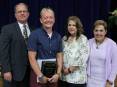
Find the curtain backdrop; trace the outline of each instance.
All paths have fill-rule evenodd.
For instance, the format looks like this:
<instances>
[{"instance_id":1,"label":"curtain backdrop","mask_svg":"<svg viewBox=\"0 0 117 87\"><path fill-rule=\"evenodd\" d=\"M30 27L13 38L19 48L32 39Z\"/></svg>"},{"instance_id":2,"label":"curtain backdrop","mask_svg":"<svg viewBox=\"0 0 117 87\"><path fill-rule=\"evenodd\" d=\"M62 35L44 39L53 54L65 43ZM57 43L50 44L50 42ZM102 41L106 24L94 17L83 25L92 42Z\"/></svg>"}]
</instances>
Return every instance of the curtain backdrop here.
<instances>
[{"instance_id":1,"label":"curtain backdrop","mask_svg":"<svg viewBox=\"0 0 117 87\"><path fill-rule=\"evenodd\" d=\"M6 24L11 23L15 21L14 14L14 5L18 3L19 2L24 2L29 5L30 14L29 23L33 25L31 26L38 27L40 26L39 17L40 10L44 7L50 7L55 11L56 21L55 26L54 26L57 32L58 31L62 36L66 33L65 32L66 21L68 17L73 15L78 16L81 20L84 26L85 33L89 39L90 38L92 37L92 25L95 20L100 19L107 20L108 16L108 13L110 9L110 1L112 0L0 0L0 27L1 27Z\"/></svg>"}]
</instances>

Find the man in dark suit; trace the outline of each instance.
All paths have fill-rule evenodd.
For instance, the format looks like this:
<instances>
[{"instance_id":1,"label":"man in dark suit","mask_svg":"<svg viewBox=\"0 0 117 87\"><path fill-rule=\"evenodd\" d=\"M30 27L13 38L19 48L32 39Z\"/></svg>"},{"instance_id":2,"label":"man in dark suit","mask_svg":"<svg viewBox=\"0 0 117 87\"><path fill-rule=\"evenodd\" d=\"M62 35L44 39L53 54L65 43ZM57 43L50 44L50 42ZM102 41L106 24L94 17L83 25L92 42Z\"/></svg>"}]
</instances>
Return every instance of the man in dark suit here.
<instances>
[{"instance_id":1,"label":"man in dark suit","mask_svg":"<svg viewBox=\"0 0 117 87\"><path fill-rule=\"evenodd\" d=\"M29 80L29 76L26 75L29 75L29 71L27 71L29 67L28 64L27 46L27 40L30 34L30 29L27 22L29 15L29 13L27 5L23 3L18 3L15 7L15 17L17 21L17 22L7 25L2 28L0 39L0 52L1 50L0 55L1 61L3 68L4 85L4 87L29 87L28 84L27 80Z\"/></svg>"}]
</instances>

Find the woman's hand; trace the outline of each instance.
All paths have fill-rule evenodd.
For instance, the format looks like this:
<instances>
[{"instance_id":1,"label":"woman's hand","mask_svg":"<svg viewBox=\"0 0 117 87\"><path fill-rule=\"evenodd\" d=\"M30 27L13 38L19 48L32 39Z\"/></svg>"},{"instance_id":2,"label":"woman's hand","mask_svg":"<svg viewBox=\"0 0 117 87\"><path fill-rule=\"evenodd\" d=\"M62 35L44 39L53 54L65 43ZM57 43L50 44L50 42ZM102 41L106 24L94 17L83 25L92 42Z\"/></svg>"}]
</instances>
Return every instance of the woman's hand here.
<instances>
[{"instance_id":1,"label":"woman's hand","mask_svg":"<svg viewBox=\"0 0 117 87\"><path fill-rule=\"evenodd\" d=\"M112 87L112 85L108 80L106 83L106 87Z\"/></svg>"},{"instance_id":2,"label":"woman's hand","mask_svg":"<svg viewBox=\"0 0 117 87\"><path fill-rule=\"evenodd\" d=\"M77 68L76 66L70 66L68 69L69 73L73 73Z\"/></svg>"}]
</instances>

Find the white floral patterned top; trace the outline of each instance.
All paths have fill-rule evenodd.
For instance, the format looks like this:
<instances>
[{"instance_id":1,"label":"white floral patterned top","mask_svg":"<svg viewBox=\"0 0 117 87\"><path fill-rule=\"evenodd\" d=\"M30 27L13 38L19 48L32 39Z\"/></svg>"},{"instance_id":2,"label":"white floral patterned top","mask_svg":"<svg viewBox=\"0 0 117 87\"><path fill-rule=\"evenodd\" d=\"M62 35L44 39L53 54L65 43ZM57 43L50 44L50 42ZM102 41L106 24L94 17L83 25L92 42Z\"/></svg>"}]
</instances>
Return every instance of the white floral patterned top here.
<instances>
[{"instance_id":1,"label":"white floral patterned top","mask_svg":"<svg viewBox=\"0 0 117 87\"><path fill-rule=\"evenodd\" d=\"M87 39L82 33L79 38L70 43L70 42L64 40L65 36L63 39L63 48L64 58L63 56L64 64L63 63L64 67L68 68L70 66L78 66L79 68L74 71L74 72L67 75L62 74L61 80L71 83L78 84L82 84L86 83L87 79L86 68L87 64L86 63L88 58L89 52L88 40Z\"/></svg>"}]
</instances>

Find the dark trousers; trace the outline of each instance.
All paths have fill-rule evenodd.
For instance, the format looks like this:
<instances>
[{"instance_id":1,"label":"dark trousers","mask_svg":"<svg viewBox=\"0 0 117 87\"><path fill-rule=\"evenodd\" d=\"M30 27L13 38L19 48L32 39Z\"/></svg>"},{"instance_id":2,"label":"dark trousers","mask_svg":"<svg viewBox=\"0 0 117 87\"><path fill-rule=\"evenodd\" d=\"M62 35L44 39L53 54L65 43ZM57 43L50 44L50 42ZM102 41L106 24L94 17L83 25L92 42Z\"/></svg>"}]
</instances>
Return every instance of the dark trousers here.
<instances>
[{"instance_id":1,"label":"dark trousers","mask_svg":"<svg viewBox=\"0 0 117 87\"><path fill-rule=\"evenodd\" d=\"M11 82L4 80L3 86L4 85L3 87L29 87L29 81L30 77L29 79L30 75L30 66L28 66L23 80L22 81L18 81L12 80Z\"/></svg>"},{"instance_id":2,"label":"dark trousers","mask_svg":"<svg viewBox=\"0 0 117 87\"><path fill-rule=\"evenodd\" d=\"M34 70L31 70L30 83L30 87L58 87L58 83L49 83L49 82L45 84L41 84L37 83L37 77L33 71Z\"/></svg>"},{"instance_id":3,"label":"dark trousers","mask_svg":"<svg viewBox=\"0 0 117 87\"><path fill-rule=\"evenodd\" d=\"M86 84L75 84L62 81L59 81L59 87L86 87Z\"/></svg>"}]
</instances>

